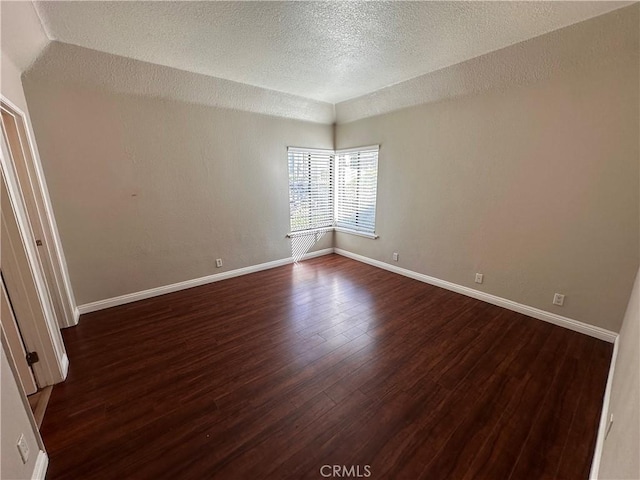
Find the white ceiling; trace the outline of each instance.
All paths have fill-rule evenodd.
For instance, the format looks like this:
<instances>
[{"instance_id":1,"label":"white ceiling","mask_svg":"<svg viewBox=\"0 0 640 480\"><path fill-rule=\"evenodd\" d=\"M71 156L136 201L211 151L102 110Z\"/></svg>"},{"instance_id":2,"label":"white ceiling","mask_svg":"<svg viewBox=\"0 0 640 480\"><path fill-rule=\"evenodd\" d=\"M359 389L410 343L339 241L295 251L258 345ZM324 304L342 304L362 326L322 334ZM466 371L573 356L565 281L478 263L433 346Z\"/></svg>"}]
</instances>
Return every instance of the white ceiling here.
<instances>
[{"instance_id":1,"label":"white ceiling","mask_svg":"<svg viewBox=\"0 0 640 480\"><path fill-rule=\"evenodd\" d=\"M244 2L36 2L36 8L50 39L127 57L331 103L339 103L534 37L624 6L634 2Z\"/></svg>"}]
</instances>

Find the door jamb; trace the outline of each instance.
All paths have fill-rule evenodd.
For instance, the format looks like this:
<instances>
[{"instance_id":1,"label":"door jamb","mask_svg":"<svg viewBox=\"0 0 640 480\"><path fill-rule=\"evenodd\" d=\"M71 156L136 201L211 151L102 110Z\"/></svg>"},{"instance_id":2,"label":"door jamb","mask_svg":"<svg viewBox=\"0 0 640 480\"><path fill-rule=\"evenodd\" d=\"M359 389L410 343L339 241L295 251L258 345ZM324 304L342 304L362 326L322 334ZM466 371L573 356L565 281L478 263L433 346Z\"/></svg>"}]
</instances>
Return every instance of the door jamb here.
<instances>
[{"instance_id":1,"label":"door jamb","mask_svg":"<svg viewBox=\"0 0 640 480\"><path fill-rule=\"evenodd\" d=\"M40 361L32 366L39 387L43 387L63 381L66 377L68 369L68 360L60 332L51 305L35 248L35 241L28 222L16 176L5 140L4 135L0 135L0 166L11 205L3 206L4 216L12 215L17 226L19 237L18 251L12 251L12 258L5 260L14 263L23 279L23 284L31 293L31 300L15 298L16 304L22 303L24 310L32 311L34 315L15 316L19 324L27 347L39 353ZM20 279L5 278L7 284ZM19 269L19 263L26 264L26 268ZM22 263L17 255L22 256Z\"/></svg>"},{"instance_id":2,"label":"door jamb","mask_svg":"<svg viewBox=\"0 0 640 480\"><path fill-rule=\"evenodd\" d=\"M24 161L30 163L36 178L32 182L32 189L38 189L44 210L40 221L47 224L46 227L49 231L53 245L49 251L49 255L54 276L59 275L63 284L59 286L62 292L55 292L65 304L62 309L70 313L63 318L57 318L60 328L72 327L78 324L80 314L76 304L64 254L48 192L41 163L36 151L31 127L24 112L16 105L0 93L0 103L2 108L16 120L19 136L20 134L20 125L25 134L25 138L20 138L21 148L26 151ZM27 165L27 171L31 170Z\"/></svg>"}]
</instances>

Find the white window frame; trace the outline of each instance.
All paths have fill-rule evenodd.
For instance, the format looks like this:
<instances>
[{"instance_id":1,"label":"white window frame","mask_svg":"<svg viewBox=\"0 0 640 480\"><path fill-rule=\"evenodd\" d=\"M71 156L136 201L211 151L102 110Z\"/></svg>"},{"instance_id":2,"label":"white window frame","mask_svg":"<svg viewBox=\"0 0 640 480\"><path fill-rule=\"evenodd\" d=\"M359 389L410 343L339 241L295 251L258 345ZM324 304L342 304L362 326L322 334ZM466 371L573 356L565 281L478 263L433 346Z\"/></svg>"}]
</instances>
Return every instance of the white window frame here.
<instances>
[{"instance_id":1,"label":"white window frame","mask_svg":"<svg viewBox=\"0 0 640 480\"><path fill-rule=\"evenodd\" d=\"M317 231L326 231L332 229L334 224L334 151L326 149L313 149L294 147L288 147L287 151L289 182L289 200L290 210L289 215L291 236ZM294 209L303 211L308 210L306 219L297 215L295 217L308 222L299 229L294 224ZM316 211L312 208L313 204L321 206ZM296 197L301 194L305 197L303 201ZM298 187L293 186L299 182L303 184Z\"/></svg>"},{"instance_id":2,"label":"white window frame","mask_svg":"<svg viewBox=\"0 0 640 480\"><path fill-rule=\"evenodd\" d=\"M341 232L373 239L380 238L375 232L376 214L379 145L368 146L337 150L319 149L295 147L287 147L287 156L289 176L289 189L290 207L289 218L291 231L286 236L290 238L322 232L333 231ZM331 225L315 227L316 228L300 229L294 230L291 224L292 218L292 207L293 203L291 185L292 185L291 158L291 154L297 154L310 155L317 154L322 156L331 155L331 202L333 206L333 212ZM338 216L338 203L337 199L338 195L338 156L351 153L364 152L368 152L376 150L376 178L374 187L373 218L371 229L359 229L337 224L336 219Z\"/></svg>"},{"instance_id":3,"label":"white window frame","mask_svg":"<svg viewBox=\"0 0 640 480\"><path fill-rule=\"evenodd\" d=\"M335 197L334 202L335 207L334 222L337 231L343 231L364 236L377 237L375 233L376 221L377 189L379 145L336 150L334 159L335 183L334 193ZM366 177L367 172L375 174L373 179ZM355 186L353 183L354 179L348 180L347 177L352 177L355 173ZM346 185L347 180L351 183L347 191ZM346 163L355 164L355 169Z\"/></svg>"}]
</instances>

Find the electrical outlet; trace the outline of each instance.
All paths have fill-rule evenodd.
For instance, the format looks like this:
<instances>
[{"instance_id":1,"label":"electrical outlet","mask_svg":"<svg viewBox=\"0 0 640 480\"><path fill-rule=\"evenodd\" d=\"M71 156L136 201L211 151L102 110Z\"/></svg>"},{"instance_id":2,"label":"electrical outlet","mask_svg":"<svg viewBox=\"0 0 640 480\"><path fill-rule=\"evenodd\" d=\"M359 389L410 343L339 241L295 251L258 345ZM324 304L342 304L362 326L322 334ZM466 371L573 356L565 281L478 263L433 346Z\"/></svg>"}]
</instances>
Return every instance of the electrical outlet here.
<instances>
[{"instance_id":1,"label":"electrical outlet","mask_svg":"<svg viewBox=\"0 0 640 480\"><path fill-rule=\"evenodd\" d=\"M29 457L29 448L23 434L21 434L18 440L17 445L23 464L27 464Z\"/></svg>"},{"instance_id":2,"label":"electrical outlet","mask_svg":"<svg viewBox=\"0 0 640 480\"><path fill-rule=\"evenodd\" d=\"M481 273L476 273L475 276L475 283L481 284L482 282L483 284L483 274Z\"/></svg>"},{"instance_id":3,"label":"electrical outlet","mask_svg":"<svg viewBox=\"0 0 640 480\"><path fill-rule=\"evenodd\" d=\"M394 252L393 255L393 259L394 261L398 261L399 260L399 256L398 252Z\"/></svg>"},{"instance_id":4,"label":"electrical outlet","mask_svg":"<svg viewBox=\"0 0 640 480\"><path fill-rule=\"evenodd\" d=\"M216 267L219 268L223 266L223 262L222 259L216 259Z\"/></svg>"},{"instance_id":5,"label":"electrical outlet","mask_svg":"<svg viewBox=\"0 0 640 480\"><path fill-rule=\"evenodd\" d=\"M565 295L557 293L555 293L553 299L553 304L560 306L563 306Z\"/></svg>"}]
</instances>

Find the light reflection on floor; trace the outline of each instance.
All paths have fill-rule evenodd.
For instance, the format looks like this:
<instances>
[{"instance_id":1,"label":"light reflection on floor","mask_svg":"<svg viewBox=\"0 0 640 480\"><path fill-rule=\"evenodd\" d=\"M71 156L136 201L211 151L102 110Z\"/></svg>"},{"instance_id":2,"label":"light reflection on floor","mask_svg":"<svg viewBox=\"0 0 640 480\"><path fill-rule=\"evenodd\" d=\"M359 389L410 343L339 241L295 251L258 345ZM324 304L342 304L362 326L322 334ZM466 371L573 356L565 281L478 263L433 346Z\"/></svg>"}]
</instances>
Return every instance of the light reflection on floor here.
<instances>
[{"instance_id":1,"label":"light reflection on floor","mask_svg":"<svg viewBox=\"0 0 640 480\"><path fill-rule=\"evenodd\" d=\"M311 248L324 236L326 232L321 231L305 234L299 234L291 238L292 257L295 263L298 263Z\"/></svg>"},{"instance_id":2,"label":"light reflection on floor","mask_svg":"<svg viewBox=\"0 0 640 480\"><path fill-rule=\"evenodd\" d=\"M285 320L289 323L288 335L299 341L299 345L290 350L291 358L302 367L307 361L305 355L299 356L301 352L309 349L309 345L313 344L315 349L326 350L327 353L335 351L336 347L344 345L344 349L354 348L348 344L351 340L363 335L367 337L358 341L358 350L362 353L376 347L376 337L367 335L367 331L375 327L377 323L375 299L372 294L355 279L350 277L342 272L319 269L311 263L301 262L293 264L291 274L289 310Z\"/></svg>"}]
</instances>

